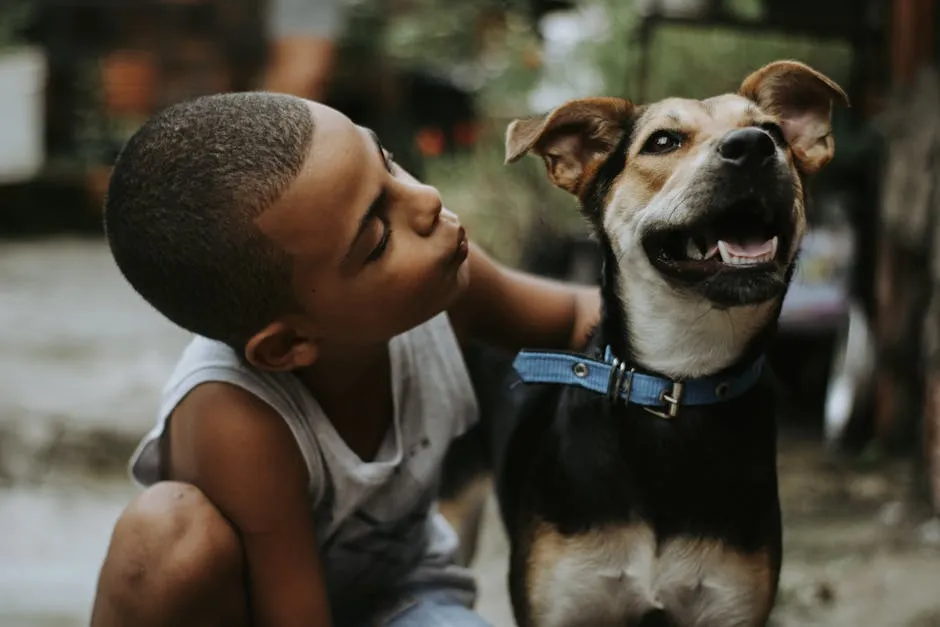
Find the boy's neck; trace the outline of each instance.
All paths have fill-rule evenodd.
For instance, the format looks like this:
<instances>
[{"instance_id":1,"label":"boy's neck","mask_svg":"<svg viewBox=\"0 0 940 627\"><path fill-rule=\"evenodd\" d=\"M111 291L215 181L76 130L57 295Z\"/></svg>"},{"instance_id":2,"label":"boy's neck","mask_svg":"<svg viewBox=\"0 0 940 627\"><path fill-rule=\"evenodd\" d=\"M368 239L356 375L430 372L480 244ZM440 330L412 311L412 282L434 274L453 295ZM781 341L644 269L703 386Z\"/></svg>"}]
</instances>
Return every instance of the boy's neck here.
<instances>
[{"instance_id":1,"label":"boy's neck","mask_svg":"<svg viewBox=\"0 0 940 627\"><path fill-rule=\"evenodd\" d=\"M320 399L325 393L331 396L352 392L374 389L375 382L386 379L390 370L389 351L387 342L374 345L363 345L322 350L318 359L313 365L297 372L297 377Z\"/></svg>"},{"instance_id":2,"label":"boy's neck","mask_svg":"<svg viewBox=\"0 0 940 627\"><path fill-rule=\"evenodd\" d=\"M348 447L364 461L370 461L375 458L393 420L394 408L391 380L391 368L388 343L376 346L350 348L334 353L322 353L316 363L296 374L312 393L341 438L345 441Z\"/></svg>"}]
</instances>

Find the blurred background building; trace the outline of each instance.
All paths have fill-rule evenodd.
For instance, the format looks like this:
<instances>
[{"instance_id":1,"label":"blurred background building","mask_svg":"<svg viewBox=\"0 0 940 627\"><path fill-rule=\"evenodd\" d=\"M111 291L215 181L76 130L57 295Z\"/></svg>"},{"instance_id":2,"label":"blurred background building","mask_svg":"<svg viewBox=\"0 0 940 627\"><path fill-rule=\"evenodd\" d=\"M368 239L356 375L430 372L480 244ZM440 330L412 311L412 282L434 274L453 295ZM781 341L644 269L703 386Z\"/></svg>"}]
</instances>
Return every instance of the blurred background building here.
<instances>
[{"instance_id":1,"label":"blurred background building","mask_svg":"<svg viewBox=\"0 0 940 627\"><path fill-rule=\"evenodd\" d=\"M940 625L940 318L940 220L940 89L939 11L932 0L480 0L462 3L432 0L310 0L318 42L291 40L270 16L268 0L0 0L0 625L86 625L96 574L115 517L134 490L124 473L128 455L153 418L157 394L187 337L151 312L124 283L111 262L100 232L100 207L112 163L123 142L150 114L171 103L208 93L267 87L308 91L378 132L403 166L440 188L447 205L460 213L475 239L505 262L543 274L586 282L596 280L598 259L570 198L549 185L536 159L504 167L502 135L509 119L550 108L569 98L602 94L647 101L670 95L701 97L733 89L748 72L773 59L796 58L817 67L847 88L853 107L835 112L836 159L815 182L811 225L772 359L783 386L781 467L786 553L777 625ZM504 545L498 524L491 521L477 564L483 587L481 609L496 625L507 624Z\"/></svg>"}]
</instances>

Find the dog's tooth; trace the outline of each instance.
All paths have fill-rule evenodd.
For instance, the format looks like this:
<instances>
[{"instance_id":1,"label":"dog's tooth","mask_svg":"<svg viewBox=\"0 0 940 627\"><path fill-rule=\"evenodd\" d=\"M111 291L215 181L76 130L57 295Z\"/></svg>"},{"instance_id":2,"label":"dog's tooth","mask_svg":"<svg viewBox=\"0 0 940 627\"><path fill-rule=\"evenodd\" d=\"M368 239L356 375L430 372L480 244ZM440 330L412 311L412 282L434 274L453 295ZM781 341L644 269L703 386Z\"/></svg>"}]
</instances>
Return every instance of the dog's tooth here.
<instances>
[{"instance_id":1,"label":"dog's tooth","mask_svg":"<svg viewBox=\"0 0 940 627\"><path fill-rule=\"evenodd\" d=\"M689 237L687 241L686 248L686 254L689 259L697 260L701 260L704 258L701 250L693 237Z\"/></svg>"},{"instance_id":2,"label":"dog's tooth","mask_svg":"<svg viewBox=\"0 0 940 627\"><path fill-rule=\"evenodd\" d=\"M776 256L778 248L778 237L774 236L771 241L771 251L769 254L770 260L774 259Z\"/></svg>"},{"instance_id":3,"label":"dog's tooth","mask_svg":"<svg viewBox=\"0 0 940 627\"><path fill-rule=\"evenodd\" d=\"M722 262L727 264L730 263L735 263L733 258L731 254L728 250L727 244L724 241L720 240L718 242L718 248Z\"/></svg>"},{"instance_id":4,"label":"dog's tooth","mask_svg":"<svg viewBox=\"0 0 940 627\"><path fill-rule=\"evenodd\" d=\"M725 259L723 256L723 262L728 265L741 266L747 266L759 264L769 260L766 254L759 257L746 257L733 255L729 254Z\"/></svg>"}]
</instances>

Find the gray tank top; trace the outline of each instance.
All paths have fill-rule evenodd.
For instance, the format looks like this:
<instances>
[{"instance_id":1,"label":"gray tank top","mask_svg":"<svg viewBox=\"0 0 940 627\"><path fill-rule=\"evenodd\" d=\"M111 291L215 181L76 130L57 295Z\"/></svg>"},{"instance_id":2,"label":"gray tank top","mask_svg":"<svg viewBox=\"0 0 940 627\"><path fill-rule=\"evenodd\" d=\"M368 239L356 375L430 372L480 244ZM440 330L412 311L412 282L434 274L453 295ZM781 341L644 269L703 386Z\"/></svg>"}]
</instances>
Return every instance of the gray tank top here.
<instances>
[{"instance_id":1,"label":"gray tank top","mask_svg":"<svg viewBox=\"0 0 940 627\"><path fill-rule=\"evenodd\" d=\"M269 404L288 423L309 471L309 494L329 594L335 613L344 613L374 596L407 586L444 585L465 592L471 600L476 590L471 572L452 563L458 540L454 531L437 511L435 503L442 461L450 443L477 421L477 405L462 355L445 312L429 321L392 339L389 346L393 386L394 419L374 461L364 462L342 440L308 389L293 374L262 372L245 363L229 346L196 336L184 352L164 390L156 426L145 436L130 461L131 476L144 487L162 479L159 441L167 419L179 402L195 387L205 382L224 382L242 388Z\"/></svg>"}]
</instances>

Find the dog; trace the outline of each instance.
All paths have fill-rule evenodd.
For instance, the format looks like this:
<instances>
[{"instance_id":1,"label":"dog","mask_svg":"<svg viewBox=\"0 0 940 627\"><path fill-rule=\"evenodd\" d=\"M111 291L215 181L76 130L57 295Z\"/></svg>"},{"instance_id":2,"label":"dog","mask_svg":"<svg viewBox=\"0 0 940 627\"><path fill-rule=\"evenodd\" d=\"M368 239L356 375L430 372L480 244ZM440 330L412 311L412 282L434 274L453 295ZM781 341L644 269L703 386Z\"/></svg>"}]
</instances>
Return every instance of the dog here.
<instances>
[{"instance_id":1,"label":"dog","mask_svg":"<svg viewBox=\"0 0 940 627\"><path fill-rule=\"evenodd\" d=\"M481 429L456 445L445 475L442 510L473 544L479 509L456 506L462 493L478 496L482 467L494 472L497 498L510 543L509 586L515 620L520 627L618 626L745 627L765 625L774 606L781 564L782 534L777 478L774 384L762 358L771 341L806 226L806 182L832 159L834 148L830 119L833 106L849 104L846 94L835 82L801 62L778 60L746 76L737 92L700 100L671 98L641 107L621 98L587 98L567 102L545 115L512 121L506 132L506 163L514 163L529 153L543 159L549 180L578 199L580 210L598 240L603 259L601 320L583 354L523 350L511 360L482 348L468 356L468 366L483 385ZM493 359L513 368L512 383L495 382ZM484 448L486 463L470 462Z\"/></svg>"}]
</instances>

